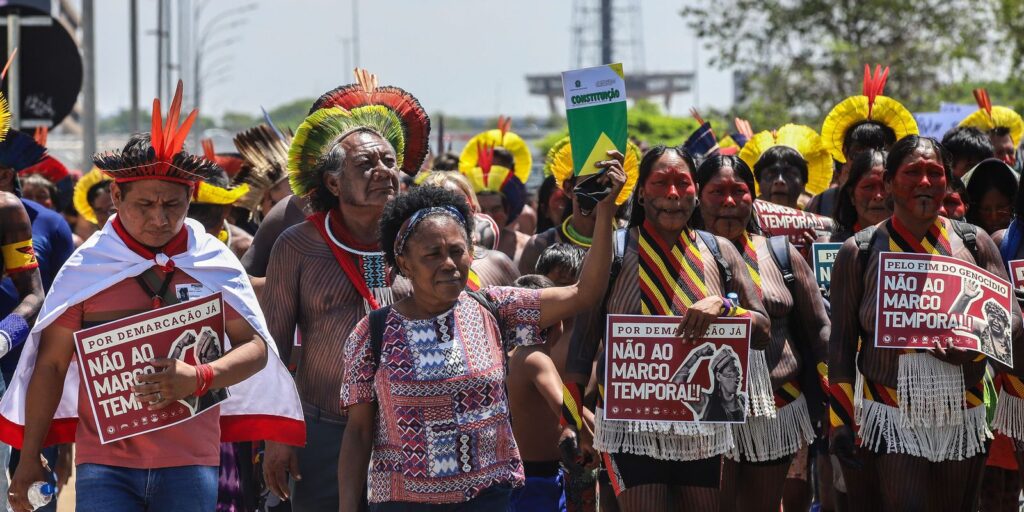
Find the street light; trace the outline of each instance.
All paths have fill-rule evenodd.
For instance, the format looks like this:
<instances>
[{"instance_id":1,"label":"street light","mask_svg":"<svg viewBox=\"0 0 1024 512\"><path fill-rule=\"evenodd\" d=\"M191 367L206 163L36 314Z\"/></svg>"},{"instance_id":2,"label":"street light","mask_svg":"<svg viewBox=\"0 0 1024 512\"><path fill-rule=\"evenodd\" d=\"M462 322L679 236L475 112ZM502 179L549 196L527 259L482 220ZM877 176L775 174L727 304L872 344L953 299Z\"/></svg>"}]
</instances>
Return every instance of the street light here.
<instances>
[{"instance_id":1,"label":"street light","mask_svg":"<svg viewBox=\"0 0 1024 512\"><path fill-rule=\"evenodd\" d=\"M239 37L231 37L219 40L214 44L209 44L211 35L215 33L223 34L237 29L245 25L247 21L243 15L254 10L259 6L255 1L219 12L216 17L206 23L201 30L192 31L194 56L193 63L193 71L195 108L200 108L204 82L210 79L209 74L201 78L203 56L208 57L210 53L226 48L238 41ZM198 28L208 6L214 2L198 1L193 17L193 27ZM198 137L202 130L198 128L192 132Z\"/></svg>"}]
</instances>

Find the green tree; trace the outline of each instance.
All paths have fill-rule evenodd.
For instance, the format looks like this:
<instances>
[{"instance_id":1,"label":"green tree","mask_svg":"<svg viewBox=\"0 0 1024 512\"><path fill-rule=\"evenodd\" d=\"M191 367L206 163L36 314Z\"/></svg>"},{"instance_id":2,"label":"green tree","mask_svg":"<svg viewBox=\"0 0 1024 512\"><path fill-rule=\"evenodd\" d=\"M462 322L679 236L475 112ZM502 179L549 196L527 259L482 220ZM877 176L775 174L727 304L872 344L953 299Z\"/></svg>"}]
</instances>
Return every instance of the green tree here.
<instances>
[{"instance_id":1,"label":"green tree","mask_svg":"<svg viewBox=\"0 0 1024 512\"><path fill-rule=\"evenodd\" d=\"M738 106L737 114L758 114L769 127L793 120L815 125L819 123L830 108L843 98L860 92L864 64L879 63L893 68L885 93L901 101L913 112L935 102L943 86L968 77L955 75L954 70L966 70L986 57L985 51L993 34L994 2L1021 3L1016 0L724 0L683 8L682 15L714 54L712 64L724 69L736 70L748 77L746 95L749 100ZM787 111L781 111L773 105L782 105Z\"/></svg>"}]
</instances>

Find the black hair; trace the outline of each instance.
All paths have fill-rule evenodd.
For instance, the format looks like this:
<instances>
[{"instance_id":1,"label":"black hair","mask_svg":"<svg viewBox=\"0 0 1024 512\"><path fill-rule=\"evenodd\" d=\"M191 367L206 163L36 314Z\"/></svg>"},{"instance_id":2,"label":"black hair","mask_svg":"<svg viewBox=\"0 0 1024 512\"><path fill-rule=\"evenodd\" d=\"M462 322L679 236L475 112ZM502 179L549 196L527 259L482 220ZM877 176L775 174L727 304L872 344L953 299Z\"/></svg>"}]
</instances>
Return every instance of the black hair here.
<instances>
[{"instance_id":1,"label":"black hair","mask_svg":"<svg viewBox=\"0 0 1024 512\"><path fill-rule=\"evenodd\" d=\"M747 185L752 195L755 189L753 173L749 167L742 159L735 155L723 155L719 153L712 153L698 166L694 178L698 188L698 196L707 183L719 173L721 169L728 167L733 169L737 177ZM689 225L696 229L706 229L699 207L691 215ZM746 230L751 233L762 233L755 212L752 207L750 219L747 224Z\"/></svg>"},{"instance_id":2,"label":"black hair","mask_svg":"<svg viewBox=\"0 0 1024 512\"><path fill-rule=\"evenodd\" d=\"M551 197L558 189L558 184L554 176L549 176L544 179L539 188L537 194L538 198L537 209L537 223L536 232L541 233L553 227L552 221L548 217L548 203ZM563 209L563 218L571 214L571 210L568 208Z\"/></svg>"},{"instance_id":3,"label":"black hair","mask_svg":"<svg viewBox=\"0 0 1024 512\"><path fill-rule=\"evenodd\" d=\"M1010 128L1002 126L998 126L989 131L990 134L1002 137L1010 135Z\"/></svg>"},{"instance_id":4,"label":"black hair","mask_svg":"<svg viewBox=\"0 0 1024 512\"><path fill-rule=\"evenodd\" d=\"M193 202L189 206L188 212L187 216L200 222L208 232L209 231L222 227L225 213L231 209L231 205L211 204L204 204ZM215 171L210 174L204 181L209 184L221 188L228 188L230 185L230 180L224 170L217 165Z\"/></svg>"},{"instance_id":5,"label":"black hair","mask_svg":"<svg viewBox=\"0 0 1024 512\"><path fill-rule=\"evenodd\" d=\"M449 152L445 152L434 158L432 168L437 171L459 171L459 156Z\"/></svg>"},{"instance_id":6,"label":"black hair","mask_svg":"<svg viewBox=\"0 0 1024 512\"><path fill-rule=\"evenodd\" d=\"M891 147L896 141L896 135L893 129L879 122L870 120L866 120L856 123L847 130L844 135L842 151L847 158L854 156L849 152L856 146L859 150L872 149L885 150Z\"/></svg>"},{"instance_id":7,"label":"black hair","mask_svg":"<svg viewBox=\"0 0 1024 512\"><path fill-rule=\"evenodd\" d=\"M947 182L951 180L952 176L950 158L949 152L943 146L939 141L931 137L915 135L907 135L895 143L890 150L886 160L884 180L889 181L895 176L903 160L914 153L922 144L930 144L935 151L945 171Z\"/></svg>"},{"instance_id":8,"label":"black hair","mask_svg":"<svg viewBox=\"0 0 1024 512\"><path fill-rule=\"evenodd\" d=\"M502 147L495 147L493 150L493 164L503 166L511 170L515 170L514 168L515 162L512 153L508 150Z\"/></svg>"},{"instance_id":9,"label":"black hair","mask_svg":"<svg viewBox=\"0 0 1024 512\"><path fill-rule=\"evenodd\" d=\"M679 157L683 159L692 175L697 168L693 156L685 149L683 145L673 146L668 146L661 144L653 147L644 154L639 164L638 177L636 190L632 195L631 201L633 202L629 219L629 226L630 228L642 225L645 219L645 214L643 206L636 203L639 199L639 191L643 186L652 173L653 167L662 156L668 151L674 151Z\"/></svg>"},{"instance_id":10,"label":"black hair","mask_svg":"<svg viewBox=\"0 0 1024 512\"><path fill-rule=\"evenodd\" d=\"M536 274L529 274L518 277L514 282L513 286L518 288L533 289L542 289L554 287L555 283L545 276Z\"/></svg>"},{"instance_id":11,"label":"black hair","mask_svg":"<svg viewBox=\"0 0 1024 512\"><path fill-rule=\"evenodd\" d=\"M964 126L959 126L948 130L943 137L941 143L950 153L953 162L966 161L970 163L969 168L985 159L994 157L994 147L988 135L976 127Z\"/></svg>"},{"instance_id":12,"label":"black hair","mask_svg":"<svg viewBox=\"0 0 1024 512\"><path fill-rule=\"evenodd\" d=\"M562 268L569 272L574 280L578 280L584 259L586 255L586 250L573 244L565 243L557 243L546 248L539 257L535 265L535 273L545 275L558 268Z\"/></svg>"},{"instance_id":13,"label":"black hair","mask_svg":"<svg viewBox=\"0 0 1024 512\"><path fill-rule=\"evenodd\" d=\"M100 169L111 171L136 167L148 164L153 162L155 152L151 142L151 137L149 133L136 133L131 136L121 151L100 153L93 156L93 164ZM190 154L183 150L173 156L171 163L174 166L202 179L208 179L223 170L213 162L200 156ZM127 195L134 182L122 182L117 184L122 196ZM180 184L183 188L188 189L188 185Z\"/></svg>"},{"instance_id":14,"label":"black hair","mask_svg":"<svg viewBox=\"0 0 1024 512\"><path fill-rule=\"evenodd\" d=\"M807 162L798 151L790 147L782 145L777 145L766 150L755 164L753 169L753 173L757 181L761 180L762 173L775 168L796 168L800 173L804 185L806 185L809 175L808 166Z\"/></svg>"},{"instance_id":15,"label":"black hair","mask_svg":"<svg viewBox=\"0 0 1024 512\"><path fill-rule=\"evenodd\" d=\"M92 207L95 201L100 194L100 193L105 192L109 193L111 182L111 180L103 180L94 184L87 190L86 197L87 203Z\"/></svg>"},{"instance_id":16,"label":"black hair","mask_svg":"<svg viewBox=\"0 0 1024 512\"><path fill-rule=\"evenodd\" d=\"M839 189L836 196L836 204L833 214L833 218L838 226L836 232L841 233L847 232L852 233L858 217L853 198L854 192L862 178L868 174L875 166L877 161L884 169L887 153L883 150L872 149L855 154L850 161L849 175L846 181Z\"/></svg>"},{"instance_id":17,"label":"black hair","mask_svg":"<svg viewBox=\"0 0 1024 512\"><path fill-rule=\"evenodd\" d=\"M471 241L474 227L470 207L462 196L444 188L430 186L426 187L416 187L403 194L396 196L386 204L379 222L378 237L387 262L394 267L397 267L394 249L394 245L399 231L403 223L418 211L426 208L451 206L457 210L465 220L464 230L467 241Z\"/></svg>"},{"instance_id":18,"label":"black hair","mask_svg":"<svg viewBox=\"0 0 1024 512\"><path fill-rule=\"evenodd\" d=\"M1011 204L1018 205L1021 200L1017 197L1019 185L1012 169L1005 163L994 158L983 161L977 165L971 173L969 181L966 185L966 197L962 197L963 201L970 206L967 210L965 220L972 224L979 225L981 212L980 207L980 201L987 192L994 189L1008 199Z\"/></svg>"}]
</instances>

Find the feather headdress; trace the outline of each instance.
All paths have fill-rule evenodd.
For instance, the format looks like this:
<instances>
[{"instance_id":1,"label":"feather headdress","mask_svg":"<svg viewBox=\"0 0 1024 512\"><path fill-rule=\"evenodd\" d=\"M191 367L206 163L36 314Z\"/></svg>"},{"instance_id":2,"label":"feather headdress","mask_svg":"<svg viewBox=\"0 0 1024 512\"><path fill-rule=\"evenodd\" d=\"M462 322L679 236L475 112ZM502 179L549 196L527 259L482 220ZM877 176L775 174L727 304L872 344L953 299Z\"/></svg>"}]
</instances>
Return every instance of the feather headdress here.
<instances>
[{"instance_id":1,"label":"feather headdress","mask_svg":"<svg viewBox=\"0 0 1024 512\"><path fill-rule=\"evenodd\" d=\"M833 159L844 164L846 160L843 150L846 133L852 126L865 121L875 121L895 131L896 141L908 135L918 134L918 127L912 114L899 102L882 94L889 74L889 67L882 69L880 65L876 67L873 75L869 65L865 65L861 95L851 96L835 106L825 118L821 132L822 143L831 154Z\"/></svg>"},{"instance_id":2,"label":"feather headdress","mask_svg":"<svg viewBox=\"0 0 1024 512\"><path fill-rule=\"evenodd\" d=\"M545 176L554 176L557 185L560 189L565 181L573 176L574 167L570 139L567 135L555 143L548 152L544 169ZM640 153L639 147L631 141L628 141L623 168L626 174L626 181L616 200L616 204L620 205L626 202L632 193L638 180Z\"/></svg>"},{"instance_id":3,"label":"feather headdress","mask_svg":"<svg viewBox=\"0 0 1024 512\"><path fill-rule=\"evenodd\" d=\"M368 107L380 107L388 110L399 120L400 132L393 134L389 137L384 133L378 132L394 146L403 171L410 175L416 175L429 152L430 121L426 112L414 96L402 89L394 86L379 86L376 75L364 69L357 68L354 72L358 83L341 86L324 94L315 101L309 112L310 115L318 110L333 107L340 107L353 113L356 118L360 117L358 111ZM364 127L376 131L375 126L369 125ZM400 135L401 143L397 144L396 135Z\"/></svg>"},{"instance_id":4,"label":"feather headdress","mask_svg":"<svg viewBox=\"0 0 1024 512\"><path fill-rule=\"evenodd\" d=\"M215 172L217 165L201 156L191 155L183 150L183 146L193 123L198 113L194 108L179 126L183 84L179 81L165 121L161 115L161 105L159 99L154 99L153 106L151 131L146 139L126 146L123 150L94 154L93 161L96 166L119 183L150 179L174 182L191 186Z\"/></svg>"},{"instance_id":5,"label":"feather headdress","mask_svg":"<svg viewBox=\"0 0 1024 512\"><path fill-rule=\"evenodd\" d=\"M73 203L75 208L83 218L93 224L97 224L98 220L95 212L88 201L88 193L91 188L100 183L111 181L111 178L97 168L93 168L75 183L73 198Z\"/></svg>"},{"instance_id":6,"label":"feather headdress","mask_svg":"<svg viewBox=\"0 0 1024 512\"><path fill-rule=\"evenodd\" d=\"M813 195L823 192L830 185L833 169L832 158L815 130L807 126L792 124L786 124L777 130L763 131L750 138L739 153L739 157L752 169L762 156L769 148L780 145L789 147L797 151L807 163L808 169L808 179L804 190Z\"/></svg>"},{"instance_id":7,"label":"feather headdress","mask_svg":"<svg viewBox=\"0 0 1024 512\"><path fill-rule=\"evenodd\" d=\"M503 196L509 224L517 219L524 207L527 198L525 184L529 177L532 169L532 155L529 148L523 139L511 131L511 119L500 115L498 122L498 128L486 131L471 138L461 153L459 161L459 169L468 179L477 193L497 193ZM513 161L512 168L494 163L494 153L496 148L501 148L511 153Z\"/></svg>"},{"instance_id":8,"label":"feather headdress","mask_svg":"<svg viewBox=\"0 0 1024 512\"><path fill-rule=\"evenodd\" d=\"M269 124L261 124L235 135L234 142L236 147L245 163L234 179L235 184L247 184L250 188L250 192L240 199L236 205L254 211L262 199L264 192L288 178L288 151L292 138L280 132Z\"/></svg>"},{"instance_id":9,"label":"feather headdress","mask_svg":"<svg viewBox=\"0 0 1024 512\"><path fill-rule=\"evenodd\" d=\"M999 128L1004 128L1008 130L1014 146L1019 144L1024 133L1024 121L1020 115L1010 108L992 105L986 89L975 89L973 92L979 109L964 119L958 126L965 126L974 127L986 132Z\"/></svg>"}]
</instances>

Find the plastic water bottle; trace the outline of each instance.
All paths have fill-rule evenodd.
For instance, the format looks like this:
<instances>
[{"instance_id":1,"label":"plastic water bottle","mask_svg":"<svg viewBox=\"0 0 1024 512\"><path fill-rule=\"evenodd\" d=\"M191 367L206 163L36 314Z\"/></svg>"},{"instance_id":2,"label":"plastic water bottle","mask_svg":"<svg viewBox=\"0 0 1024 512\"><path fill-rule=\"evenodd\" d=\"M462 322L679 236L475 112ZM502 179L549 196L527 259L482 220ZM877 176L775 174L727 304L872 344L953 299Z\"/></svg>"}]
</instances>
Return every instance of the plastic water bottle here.
<instances>
[{"instance_id":1,"label":"plastic water bottle","mask_svg":"<svg viewBox=\"0 0 1024 512\"><path fill-rule=\"evenodd\" d=\"M55 486L49 482L37 481L32 484L28 490L27 495L28 500L33 510L39 509L49 504L52 500L56 492Z\"/></svg>"}]
</instances>

